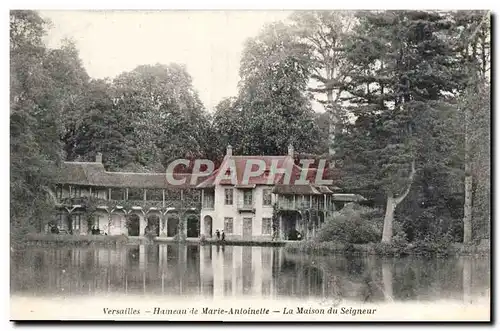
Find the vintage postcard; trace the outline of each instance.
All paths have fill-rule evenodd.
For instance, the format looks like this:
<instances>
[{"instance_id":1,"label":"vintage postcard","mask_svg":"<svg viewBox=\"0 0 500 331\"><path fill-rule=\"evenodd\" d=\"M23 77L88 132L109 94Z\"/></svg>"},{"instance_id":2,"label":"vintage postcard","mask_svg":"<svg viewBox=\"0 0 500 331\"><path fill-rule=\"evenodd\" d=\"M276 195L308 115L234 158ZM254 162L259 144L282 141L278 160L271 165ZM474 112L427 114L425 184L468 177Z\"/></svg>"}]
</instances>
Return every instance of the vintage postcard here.
<instances>
[{"instance_id":1,"label":"vintage postcard","mask_svg":"<svg viewBox=\"0 0 500 331\"><path fill-rule=\"evenodd\" d=\"M491 12L482 10L450 11L427 10L175 11L104 10L90 11L10 10L10 318L14 321L38 320L151 321L454 321L490 321L491 150Z\"/></svg>"}]
</instances>

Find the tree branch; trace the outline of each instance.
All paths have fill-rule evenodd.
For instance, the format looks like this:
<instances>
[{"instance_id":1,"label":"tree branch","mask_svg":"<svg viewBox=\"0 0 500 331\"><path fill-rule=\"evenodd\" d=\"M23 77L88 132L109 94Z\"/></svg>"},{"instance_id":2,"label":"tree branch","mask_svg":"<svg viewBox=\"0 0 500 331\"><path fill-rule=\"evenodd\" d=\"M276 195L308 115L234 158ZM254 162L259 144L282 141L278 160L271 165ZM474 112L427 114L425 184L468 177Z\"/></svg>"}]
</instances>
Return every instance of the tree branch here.
<instances>
[{"instance_id":1,"label":"tree branch","mask_svg":"<svg viewBox=\"0 0 500 331\"><path fill-rule=\"evenodd\" d=\"M324 84L325 84L329 81L326 78L317 74L312 74L311 77L312 78L317 80Z\"/></svg>"},{"instance_id":2,"label":"tree branch","mask_svg":"<svg viewBox=\"0 0 500 331\"><path fill-rule=\"evenodd\" d=\"M415 164L415 160L413 160L411 164L412 169L408 179L409 179L410 182L407 187L404 193L400 196L394 199L395 203L395 205L398 205L401 201L405 199L409 192L416 172Z\"/></svg>"}]
</instances>

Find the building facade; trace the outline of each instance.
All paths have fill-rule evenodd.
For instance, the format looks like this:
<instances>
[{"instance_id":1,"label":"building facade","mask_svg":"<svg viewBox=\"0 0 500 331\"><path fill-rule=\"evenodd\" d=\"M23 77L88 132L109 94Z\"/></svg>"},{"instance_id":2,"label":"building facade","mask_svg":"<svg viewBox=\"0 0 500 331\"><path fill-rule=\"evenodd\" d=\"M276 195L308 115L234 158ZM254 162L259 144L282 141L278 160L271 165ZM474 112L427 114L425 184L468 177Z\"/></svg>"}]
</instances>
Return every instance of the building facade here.
<instances>
[{"instance_id":1,"label":"building facade","mask_svg":"<svg viewBox=\"0 0 500 331\"><path fill-rule=\"evenodd\" d=\"M54 188L54 197L57 208L55 219L47 227L46 231L51 231L56 227L58 232L80 235L93 234L139 236L144 236L149 232L157 236L174 238L181 233L188 237L199 237L200 192L195 189L197 183L191 184L190 174L174 174L175 179L185 179L185 184L173 186L168 183L165 173L142 173L110 172L106 171L102 163L102 155L98 154L95 162L64 162L59 171Z\"/></svg>"},{"instance_id":2,"label":"building facade","mask_svg":"<svg viewBox=\"0 0 500 331\"><path fill-rule=\"evenodd\" d=\"M183 184L172 185L166 173L107 172L102 163L102 155L98 154L94 162L64 162L60 169L54 188L54 197L57 207L56 217L47 226L46 231L79 235L95 234L110 235L142 236L149 235L168 238L214 238L217 230L228 240L263 241L278 240L295 240L312 236L338 204L363 199L359 195L334 193L335 187L313 184L317 169L302 169L294 163L293 147L289 147L288 156L236 156L232 154L232 149L229 145L221 166L210 175L196 176L189 174L168 174L177 180L183 180ZM262 173L245 180L244 175L248 166L257 163L263 166ZM274 174L276 168L287 169L286 173ZM304 173L308 183L298 182L304 179Z\"/></svg>"},{"instance_id":3,"label":"building facade","mask_svg":"<svg viewBox=\"0 0 500 331\"><path fill-rule=\"evenodd\" d=\"M258 241L281 240L293 240L312 236L330 213L335 211L335 202L339 199L343 201L356 201L362 199L359 195L347 194L334 194L334 187L314 184L317 169L303 169L294 163L293 146L289 147L288 155L282 156L236 156L232 154L232 149L229 145L226 154L220 168L196 187L202 191L202 199L200 220L201 234L206 237L212 237L217 230L224 231L225 238L235 240ZM249 170L254 163L265 167L261 174L250 178L244 178L245 170ZM276 173L277 168L286 169L290 177L283 173ZM307 179L309 183L305 184L303 179Z\"/></svg>"}]
</instances>

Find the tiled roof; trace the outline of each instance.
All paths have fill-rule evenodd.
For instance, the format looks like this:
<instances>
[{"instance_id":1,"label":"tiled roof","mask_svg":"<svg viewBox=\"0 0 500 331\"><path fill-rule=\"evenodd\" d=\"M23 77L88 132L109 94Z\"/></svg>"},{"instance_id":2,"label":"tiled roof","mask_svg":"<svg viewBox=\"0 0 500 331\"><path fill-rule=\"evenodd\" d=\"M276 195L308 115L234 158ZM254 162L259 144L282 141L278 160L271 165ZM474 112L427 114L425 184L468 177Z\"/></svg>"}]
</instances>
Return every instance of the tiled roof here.
<instances>
[{"instance_id":1,"label":"tiled roof","mask_svg":"<svg viewBox=\"0 0 500 331\"><path fill-rule=\"evenodd\" d=\"M271 185L275 185L274 193L289 194L332 194L337 188L333 186L318 185L314 184L317 169L312 168L304 169L307 174L305 178L310 184L301 183L302 169L294 163L293 157L288 156L226 156L221 165L212 175L203 177L195 177L191 174L177 173L171 175L176 180L185 179L184 184L178 185L169 181L166 173L107 172L101 162L63 162L55 181L60 184L66 184L102 187L166 189L167 188L200 188L213 187L220 170L234 164L236 179L236 187L254 187L258 185L268 185L269 174L273 164L279 169L292 169L290 173L290 179L287 184L287 176L282 173L276 173ZM250 177L246 183L243 177L247 164L253 171L257 170L256 160L264 162L266 167L264 173L255 177ZM220 181L220 185L233 185L233 181L227 178ZM338 195L339 200L352 201L353 197Z\"/></svg>"},{"instance_id":2,"label":"tiled roof","mask_svg":"<svg viewBox=\"0 0 500 331\"><path fill-rule=\"evenodd\" d=\"M203 180L203 177L194 179L194 183L191 183L192 175L188 174L177 173L172 175L175 180L180 180L185 179L184 185L175 185L167 180L167 173L142 173L120 172L107 172L102 164L97 162L64 162L59 171L56 180L57 183L61 184L84 185L88 186L107 187L140 188L193 188Z\"/></svg>"},{"instance_id":3,"label":"tiled roof","mask_svg":"<svg viewBox=\"0 0 500 331\"><path fill-rule=\"evenodd\" d=\"M198 188L211 187L215 185L216 179L220 171L226 171L226 174L221 175L220 185L264 185L268 184L268 179L269 173L273 164L278 168L285 168L288 166L293 166L293 160L287 156L226 156L222 162L220 167L210 176L199 185ZM259 168L256 162L264 162L265 166L265 172L258 176L250 177L246 183L243 177L248 164L249 169L255 171ZM276 174L274 178L274 182L279 181L282 176L281 174ZM227 176L235 176L235 182L231 179L227 178ZM226 170L230 167L230 172Z\"/></svg>"},{"instance_id":4,"label":"tiled roof","mask_svg":"<svg viewBox=\"0 0 500 331\"><path fill-rule=\"evenodd\" d=\"M288 156L226 156L221 165L212 175L198 185L197 188L205 188L215 186L220 171L227 172L220 178L219 185L235 185L235 187L251 187L257 185L269 185L269 176L273 164L279 169L291 169L289 181L285 174L281 173L276 173L270 185L275 185L274 192L282 194L328 194L333 193L327 186L314 184L316 177L317 169L313 168L302 168L295 164L293 158ZM243 177L246 168L256 171L258 168L256 161L264 162L265 166L265 171L261 175L248 178L246 182ZM305 178L301 178L303 170L306 174ZM303 183L303 180L307 180L310 184ZM233 179L229 179L228 176L233 176ZM236 173L231 173L232 169ZM334 186L333 189L339 189Z\"/></svg>"}]
</instances>

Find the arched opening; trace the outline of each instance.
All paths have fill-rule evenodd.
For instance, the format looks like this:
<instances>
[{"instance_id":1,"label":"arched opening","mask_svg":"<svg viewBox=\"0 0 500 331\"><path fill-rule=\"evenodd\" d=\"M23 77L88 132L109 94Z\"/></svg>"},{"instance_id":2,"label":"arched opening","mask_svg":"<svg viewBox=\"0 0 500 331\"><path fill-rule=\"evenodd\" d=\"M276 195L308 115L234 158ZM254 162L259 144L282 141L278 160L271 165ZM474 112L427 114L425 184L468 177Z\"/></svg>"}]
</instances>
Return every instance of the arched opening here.
<instances>
[{"instance_id":1,"label":"arched opening","mask_svg":"<svg viewBox=\"0 0 500 331\"><path fill-rule=\"evenodd\" d=\"M172 237L176 236L179 232L179 218L177 214L172 214L167 216L167 237Z\"/></svg>"},{"instance_id":2,"label":"arched opening","mask_svg":"<svg viewBox=\"0 0 500 331\"><path fill-rule=\"evenodd\" d=\"M129 215L127 224L128 234L130 236L139 236L140 232L140 220L139 216L135 214L130 214L132 215Z\"/></svg>"},{"instance_id":3,"label":"arched opening","mask_svg":"<svg viewBox=\"0 0 500 331\"><path fill-rule=\"evenodd\" d=\"M281 229L283 236L285 240L298 240L298 237L300 229L299 228L302 220L302 216L298 211L290 210L281 210L279 214L281 218Z\"/></svg>"},{"instance_id":4,"label":"arched opening","mask_svg":"<svg viewBox=\"0 0 500 331\"><path fill-rule=\"evenodd\" d=\"M199 231L200 233L199 224L199 218L197 215L189 214L191 215L187 215L187 237L194 238L200 237L199 236Z\"/></svg>"},{"instance_id":5,"label":"arched opening","mask_svg":"<svg viewBox=\"0 0 500 331\"><path fill-rule=\"evenodd\" d=\"M111 214L111 219L108 230L107 235L120 235L126 228L128 231L127 222L128 218L124 210L120 209L118 209Z\"/></svg>"},{"instance_id":6,"label":"arched opening","mask_svg":"<svg viewBox=\"0 0 500 331\"><path fill-rule=\"evenodd\" d=\"M88 234L96 235L100 234L99 229L99 216L97 212L93 212L87 216L87 222Z\"/></svg>"},{"instance_id":7,"label":"arched opening","mask_svg":"<svg viewBox=\"0 0 500 331\"><path fill-rule=\"evenodd\" d=\"M103 209L98 209L94 214L93 223L91 228L90 228L93 233L98 234L104 235L104 234L109 232L109 217L110 217L107 210Z\"/></svg>"},{"instance_id":8,"label":"arched opening","mask_svg":"<svg viewBox=\"0 0 500 331\"><path fill-rule=\"evenodd\" d=\"M69 214L67 210L65 209L60 209L57 213L55 218L56 219L48 223L48 232L56 234L63 233L69 233L70 227Z\"/></svg>"},{"instance_id":9,"label":"arched opening","mask_svg":"<svg viewBox=\"0 0 500 331\"><path fill-rule=\"evenodd\" d=\"M319 226L321 226L325 221L325 215L323 211L319 211L318 215L319 217Z\"/></svg>"},{"instance_id":10,"label":"arched opening","mask_svg":"<svg viewBox=\"0 0 500 331\"><path fill-rule=\"evenodd\" d=\"M71 234L77 234L86 233L87 229L87 222L86 220L84 211L81 209L77 209L70 213L69 218L69 230Z\"/></svg>"},{"instance_id":11,"label":"arched opening","mask_svg":"<svg viewBox=\"0 0 500 331\"><path fill-rule=\"evenodd\" d=\"M161 235L160 234L160 217L156 214L150 214L152 215L148 215L147 220L146 233L150 232L150 231L154 233L157 236Z\"/></svg>"},{"instance_id":12,"label":"arched opening","mask_svg":"<svg viewBox=\"0 0 500 331\"><path fill-rule=\"evenodd\" d=\"M213 220L211 216L207 215L204 218L204 234L207 238L211 238L212 236L212 232Z\"/></svg>"}]
</instances>

